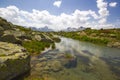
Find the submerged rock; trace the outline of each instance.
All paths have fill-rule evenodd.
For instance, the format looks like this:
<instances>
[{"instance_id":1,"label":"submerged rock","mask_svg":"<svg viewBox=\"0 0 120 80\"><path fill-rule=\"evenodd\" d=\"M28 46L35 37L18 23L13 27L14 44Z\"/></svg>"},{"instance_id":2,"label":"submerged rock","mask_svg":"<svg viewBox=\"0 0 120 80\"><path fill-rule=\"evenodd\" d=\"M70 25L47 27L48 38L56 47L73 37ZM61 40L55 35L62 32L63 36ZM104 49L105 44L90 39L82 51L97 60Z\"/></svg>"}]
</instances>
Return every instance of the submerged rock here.
<instances>
[{"instance_id":1,"label":"submerged rock","mask_svg":"<svg viewBox=\"0 0 120 80\"><path fill-rule=\"evenodd\" d=\"M4 42L0 42L0 80L9 80L13 79L13 78L23 74L30 70L30 56L23 47L19 46L15 44Z\"/></svg>"},{"instance_id":2,"label":"submerged rock","mask_svg":"<svg viewBox=\"0 0 120 80\"><path fill-rule=\"evenodd\" d=\"M48 61L46 65L41 65L44 66L43 69L43 71L52 72L50 71L57 72L58 72L62 70L63 68L63 66L62 66L60 61L52 60L53 61Z\"/></svg>"},{"instance_id":3,"label":"submerged rock","mask_svg":"<svg viewBox=\"0 0 120 80\"><path fill-rule=\"evenodd\" d=\"M73 68L77 67L77 59L74 55L71 57L68 56L67 58L63 59L64 61L63 60L63 65L67 68Z\"/></svg>"},{"instance_id":4,"label":"submerged rock","mask_svg":"<svg viewBox=\"0 0 120 80\"><path fill-rule=\"evenodd\" d=\"M51 67L52 71L57 72L61 70L62 70L62 66L60 62L61 61L54 61L51 63Z\"/></svg>"}]
</instances>

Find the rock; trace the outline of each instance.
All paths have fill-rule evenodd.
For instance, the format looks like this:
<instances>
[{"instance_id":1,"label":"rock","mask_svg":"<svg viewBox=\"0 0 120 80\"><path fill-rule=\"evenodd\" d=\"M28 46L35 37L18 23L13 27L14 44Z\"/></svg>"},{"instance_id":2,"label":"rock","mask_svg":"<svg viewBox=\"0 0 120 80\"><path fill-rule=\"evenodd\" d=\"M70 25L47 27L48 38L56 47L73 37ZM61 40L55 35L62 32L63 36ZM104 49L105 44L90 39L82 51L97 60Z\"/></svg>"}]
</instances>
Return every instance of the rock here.
<instances>
[{"instance_id":1,"label":"rock","mask_svg":"<svg viewBox=\"0 0 120 80\"><path fill-rule=\"evenodd\" d=\"M10 80L29 71L30 69L30 56L23 47L19 46L15 44L4 42L0 42L0 80Z\"/></svg>"},{"instance_id":2,"label":"rock","mask_svg":"<svg viewBox=\"0 0 120 80\"><path fill-rule=\"evenodd\" d=\"M3 34L3 31L0 31L0 39Z\"/></svg>"},{"instance_id":3,"label":"rock","mask_svg":"<svg viewBox=\"0 0 120 80\"><path fill-rule=\"evenodd\" d=\"M52 39L56 42L60 42L62 40L58 37L53 37Z\"/></svg>"},{"instance_id":4,"label":"rock","mask_svg":"<svg viewBox=\"0 0 120 80\"><path fill-rule=\"evenodd\" d=\"M45 71L49 71L50 69L50 67L49 66L45 66L44 69Z\"/></svg>"},{"instance_id":5,"label":"rock","mask_svg":"<svg viewBox=\"0 0 120 80\"><path fill-rule=\"evenodd\" d=\"M51 75L46 74L48 75L43 75L43 80L57 80L55 78L50 76Z\"/></svg>"},{"instance_id":6,"label":"rock","mask_svg":"<svg viewBox=\"0 0 120 80\"><path fill-rule=\"evenodd\" d=\"M93 33L89 36L96 37L96 33Z\"/></svg>"},{"instance_id":7,"label":"rock","mask_svg":"<svg viewBox=\"0 0 120 80\"><path fill-rule=\"evenodd\" d=\"M82 36L86 36L87 34L83 31L82 30L79 34Z\"/></svg>"},{"instance_id":8,"label":"rock","mask_svg":"<svg viewBox=\"0 0 120 80\"><path fill-rule=\"evenodd\" d=\"M4 30L0 25L0 31L3 31Z\"/></svg>"},{"instance_id":9,"label":"rock","mask_svg":"<svg viewBox=\"0 0 120 80\"><path fill-rule=\"evenodd\" d=\"M116 47L120 48L120 42L115 42L113 45Z\"/></svg>"},{"instance_id":10,"label":"rock","mask_svg":"<svg viewBox=\"0 0 120 80\"><path fill-rule=\"evenodd\" d=\"M11 29L11 23L8 22L4 19L0 17L0 25L4 30Z\"/></svg>"},{"instance_id":11,"label":"rock","mask_svg":"<svg viewBox=\"0 0 120 80\"><path fill-rule=\"evenodd\" d=\"M41 41L41 37L42 36L38 35L33 36L35 37L35 40L40 41Z\"/></svg>"},{"instance_id":12,"label":"rock","mask_svg":"<svg viewBox=\"0 0 120 80\"><path fill-rule=\"evenodd\" d=\"M41 34L41 41L50 42L54 42L50 37L44 34Z\"/></svg>"},{"instance_id":13,"label":"rock","mask_svg":"<svg viewBox=\"0 0 120 80\"><path fill-rule=\"evenodd\" d=\"M117 36L114 34L110 34L108 35L112 38L116 38Z\"/></svg>"},{"instance_id":14,"label":"rock","mask_svg":"<svg viewBox=\"0 0 120 80\"><path fill-rule=\"evenodd\" d=\"M14 30L5 30L3 36L10 35L14 36L15 38L21 40L19 41L28 40L32 40L31 36L22 31L19 31L19 28L18 30L16 29ZM13 27L13 29L14 29L14 28Z\"/></svg>"},{"instance_id":15,"label":"rock","mask_svg":"<svg viewBox=\"0 0 120 80\"><path fill-rule=\"evenodd\" d=\"M5 30L4 33L4 35L14 35L16 37L24 36L25 34L26 33L22 31L12 30Z\"/></svg>"},{"instance_id":16,"label":"rock","mask_svg":"<svg viewBox=\"0 0 120 80\"><path fill-rule=\"evenodd\" d=\"M53 61L50 66L52 71L57 72L61 70L62 70L62 66L60 62L61 61Z\"/></svg>"},{"instance_id":17,"label":"rock","mask_svg":"<svg viewBox=\"0 0 120 80\"><path fill-rule=\"evenodd\" d=\"M100 33L99 35L101 36L105 36L105 33Z\"/></svg>"},{"instance_id":18,"label":"rock","mask_svg":"<svg viewBox=\"0 0 120 80\"><path fill-rule=\"evenodd\" d=\"M39 63L34 66L36 67L40 67L38 68L43 67L43 64Z\"/></svg>"},{"instance_id":19,"label":"rock","mask_svg":"<svg viewBox=\"0 0 120 80\"><path fill-rule=\"evenodd\" d=\"M17 31L21 31L20 30L19 28L13 28L13 30Z\"/></svg>"},{"instance_id":20,"label":"rock","mask_svg":"<svg viewBox=\"0 0 120 80\"><path fill-rule=\"evenodd\" d=\"M45 57L43 57L39 59L40 62L47 61L47 58Z\"/></svg>"},{"instance_id":21,"label":"rock","mask_svg":"<svg viewBox=\"0 0 120 80\"><path fill-rule=\"evenodd\" d=\"M111 42L106 45L109 47L111 47L120 48L120 42Z\"/></svg>"},{"instance_id":22,"label":"rock","mask_svg":"<svg viewBox=\"0 0 120 80\"><path fill-rule=\"evenodd\" d=\"M74 55L72 58L67 58L63 59L64 61L62 64L67 68L73 68L77 67L77 59Z\"/></svg>"},{"instance_id":23,"label":"rock","mask_svg":"<svg viewBox=\"0 0 120 80\"><path fill-rule=\"evenodd\" d=\"M21 41L18 39L13 35L4 35L0 37L0 41L12 43L21 44Z\"/></svg>"},{"instance_id":24,"label":"rock","mask_svg":"<svg viewBox=\"0 0 120 80\"><path fill-rule=\"evenodd\" d=\"M26 35L23 35L18 37L20 40L28 41L32 40L31 36Z\"/></svg>"}]
</instances>

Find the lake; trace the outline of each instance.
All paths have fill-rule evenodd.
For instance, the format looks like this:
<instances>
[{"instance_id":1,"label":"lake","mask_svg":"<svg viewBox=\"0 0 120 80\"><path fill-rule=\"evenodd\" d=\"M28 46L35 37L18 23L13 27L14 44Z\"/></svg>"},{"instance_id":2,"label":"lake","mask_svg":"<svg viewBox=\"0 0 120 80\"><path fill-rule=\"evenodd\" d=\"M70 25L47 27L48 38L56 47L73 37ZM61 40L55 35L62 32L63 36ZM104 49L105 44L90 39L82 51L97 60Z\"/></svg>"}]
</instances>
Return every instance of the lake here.
<instances>
[{"instance_id":1,"label":"lake","mask_svg":"<svg viewBox=\"0 0 120 80\"><path fill-rule=\"evenodd\" d=\"M61 42L59 43L55 43L56 48L53 50L48 50L40 55L31 57L31 69L30 74L25 80L29 79L36 80L120 80L120 49L115 48L111 48L103 46L92 44L93 43L83 42L79 41L68 38L61 37Z\"/></svg>"}]
</instances>

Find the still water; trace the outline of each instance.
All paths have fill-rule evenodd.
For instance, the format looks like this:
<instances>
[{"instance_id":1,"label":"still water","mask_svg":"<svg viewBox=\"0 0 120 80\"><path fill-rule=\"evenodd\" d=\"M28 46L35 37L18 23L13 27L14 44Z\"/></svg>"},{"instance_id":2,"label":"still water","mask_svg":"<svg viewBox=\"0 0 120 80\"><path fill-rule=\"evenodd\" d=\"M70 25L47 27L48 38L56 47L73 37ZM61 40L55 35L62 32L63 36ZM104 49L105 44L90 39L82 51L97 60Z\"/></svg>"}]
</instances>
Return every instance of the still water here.
<instances>
[{"instance_id":1,"label":"still water","mask_svg":"<svg viewBox=\"0 0 120 80\"><path fill-rule=\"evenodd\" d=\"M27 78L28 80L32 79L39 80L120 80L120 49L105 47L106 46L101 46L85 42L82 42L68 38L64 38L62 37L60 43L55 43L56 47L57 48L53 50L49 50L45 52L41 55L35 56L31 58L31 70L30 74Z\"/></svg>"}]
</instances>

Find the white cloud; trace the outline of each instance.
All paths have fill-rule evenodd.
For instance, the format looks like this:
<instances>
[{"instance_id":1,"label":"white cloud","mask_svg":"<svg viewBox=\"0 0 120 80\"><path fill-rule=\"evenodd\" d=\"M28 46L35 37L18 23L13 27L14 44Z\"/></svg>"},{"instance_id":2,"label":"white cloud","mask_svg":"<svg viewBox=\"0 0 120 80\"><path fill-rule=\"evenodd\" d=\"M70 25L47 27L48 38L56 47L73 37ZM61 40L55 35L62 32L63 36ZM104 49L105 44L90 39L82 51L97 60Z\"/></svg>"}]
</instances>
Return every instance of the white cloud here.
<instances>
[{"instance_id":1,"label":"white cloud","mask_svg":"<svg viewBox=\"0 0 120 80\"><path fill-rule=\"evenodd\" d=\"M62 1L56 1L52 4L55 6L59 8L61 5Z\"/></svg>"},{"instance_id":2,"label":"white cloud","mask_svg":"<svg viewBox=\"0 0 120 80\"><path fill-rule=\"evenodd\" d=\"M22 25L22 26L35 27L39 27L37 28L41 27L48 26L53 29L55 30L59 30L64 29L68 27L76 28L81 26L95 28L101 28L105 27L105 28L114 26L112 24L108 24L106 23L107 21L107 16L109 15L109 11L107 9L107 5L106 5L107 3L102 0L97 0L97 4L99 11L98 9L99 16L95 11L89 10L85 11L81 11L76 9L73 13L70 14L62 13L61 14L56 16L57 15L53 15L51 14L46 10L41 11L34 9L33 8L32 12L28 12L28 11L21 10L15 6L9 6L5 8L0 8L0 16L15 24Z\"/></svg>"},{"instance_id":3,"label":"white cloud","mask_svg":"<svg viewBox=\"0 0 120 80\"><path fill-rule=\"evenodd\" d=\"M109 12L107 8L108 7L108 3L103 0L97 0L96 3L97 1L97 6L99 10L98 11L99 15L99 19L98 23L101 25L105 25L107 21L107 17L109 16Z\"/></svg>"},{"instance_id":4,"label":"white cloud","mask_svg":"<svg viewBox=\"0 0 120 80\"><path fill-rule=\"evenodd\" d=\"M118 2L112 2L108 4L110 5L108 6L112 7L116 7L117 3Z\"/></svg>"},{"instance_id":5,"label":"white cloud","mask_svg":"<svg viewBox=\"0 0 120 80\"><path fill-rule=\"evenodd\" d=\"M100 17L104 17L109 15L109 11L107 9L107 2L104 2L104 0L97 0L97 6L99 10L98 11L99 15L100 13Z\"/></svg>"},{"instance_id":6,"label":"white cloud","mask_svg":"<svg viewBox=\"0 0 120 80\"><path fill-rule=\"evenodd\" d=\"M103 18L98 21L99 24L102 24L106 23L106 18Z\"/></svg>"}]
</instances>

